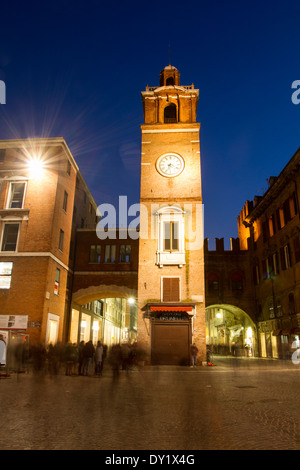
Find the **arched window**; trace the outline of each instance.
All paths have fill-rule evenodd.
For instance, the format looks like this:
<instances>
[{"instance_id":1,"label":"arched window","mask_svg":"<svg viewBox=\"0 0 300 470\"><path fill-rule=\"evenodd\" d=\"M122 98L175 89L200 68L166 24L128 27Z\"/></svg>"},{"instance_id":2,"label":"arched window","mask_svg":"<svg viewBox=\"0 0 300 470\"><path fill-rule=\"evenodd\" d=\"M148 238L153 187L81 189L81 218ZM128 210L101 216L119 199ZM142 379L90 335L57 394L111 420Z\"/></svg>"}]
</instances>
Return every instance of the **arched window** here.
<instances>
[{"instance_id":1,"label":"arched window","mask_svg":"<svg viewBox=\"0 0 300 470\"><path fill-rule=\"evenodd\" d=\"M174 103L170 103L164 110L164 123L173 123L177 122L176 110L176 106Z\"/></svg>"},{"instance_id":2,"label":"arched window","mask_svg":"<svg viewBox=\"0 0 300 470\"><path fill-rule=\"evenodd\" d=\"M166 80L166 86L170 86L174 85L174 77L168 77Z\"/></svg>"}]
</instances>

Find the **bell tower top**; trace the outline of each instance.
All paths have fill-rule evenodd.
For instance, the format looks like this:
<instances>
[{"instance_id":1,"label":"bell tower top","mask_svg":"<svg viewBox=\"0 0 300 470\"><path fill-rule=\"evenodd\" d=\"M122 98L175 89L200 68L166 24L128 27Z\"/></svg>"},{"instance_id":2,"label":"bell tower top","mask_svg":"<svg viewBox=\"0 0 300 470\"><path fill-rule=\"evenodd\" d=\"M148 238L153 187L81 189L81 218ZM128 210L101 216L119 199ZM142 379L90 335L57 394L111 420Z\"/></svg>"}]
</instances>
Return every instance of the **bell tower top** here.
<instances>
[{"instance_id":1,"label":"bell tower top","mask_svg":"<svg viewBox=\"0 0 300 470\"><path fill-rule=\"evenodd\" d=\"M171 65L167 65L160 73L160 77L159 75L160 81L160 86L179 86L180 84L180 74L178 70L173 66Z\"/></svg>"},{"instance_id":2,"label":"bell tower top","mask_svg":"<svg viewBox=\"0 0 300 470\"><path fill-rule=\"evenodd\" d=\"M160 73L160 86L149 87L147 84L146 90L142 92L142 96L144 116L144 124L162 124L166 125L173 124L196 123L196 117L199 94L199 90L194 88L194 84L187 86L180 85L180 74L176 67L168 64Z\"/></svg>"}]
</instances>

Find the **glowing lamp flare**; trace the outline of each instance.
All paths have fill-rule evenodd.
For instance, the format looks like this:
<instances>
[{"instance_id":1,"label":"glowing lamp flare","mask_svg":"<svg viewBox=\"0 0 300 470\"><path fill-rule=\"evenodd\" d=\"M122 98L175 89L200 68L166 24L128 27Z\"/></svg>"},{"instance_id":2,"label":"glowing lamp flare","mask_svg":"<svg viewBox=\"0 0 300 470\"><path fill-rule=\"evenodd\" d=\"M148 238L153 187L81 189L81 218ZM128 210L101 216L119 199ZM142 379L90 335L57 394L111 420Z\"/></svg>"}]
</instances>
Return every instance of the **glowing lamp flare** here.
<instances>
[{"instance_id":1,"label":"glowing lamp flare","mask_svg":"<svg viewBox=\"0 0 300 470\"><path fill-rule=\"evenodd\" d=\"M28 165L29 170L31 179L32 178L38 178L42 176L44 167L44 162L39 158L33 158L29 160Z\"/></svg>"}]
</instances>

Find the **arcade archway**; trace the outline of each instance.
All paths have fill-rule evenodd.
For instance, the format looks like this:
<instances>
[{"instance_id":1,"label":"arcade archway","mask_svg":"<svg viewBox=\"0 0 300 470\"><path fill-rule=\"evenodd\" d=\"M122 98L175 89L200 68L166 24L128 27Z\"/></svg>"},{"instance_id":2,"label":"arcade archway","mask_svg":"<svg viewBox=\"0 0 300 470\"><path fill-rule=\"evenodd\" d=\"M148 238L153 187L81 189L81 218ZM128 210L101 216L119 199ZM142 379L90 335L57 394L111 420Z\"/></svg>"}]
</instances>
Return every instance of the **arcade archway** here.
<instances>
[{"instance_id":1,"label":"arcade archway","mask_svg":"<svg viewBox=\"0 0 300 470\"><path fill-rule=\"evenodd\" d=\"M250 357L257 356L257 330L255 324L248 314L236 306L224 304L216 304L206 307L206 342L214 354L225 355L248 356Z\"/></svg>"},{"instance_id":2,"label":"arcade archway","mask_svg":"<svg viewBox=\"0 0 300 470\"><path fill-rule=\"evenodd\" d=\"M95 344L100 340L109 347L115 344L135 341L137 333L137 313L136 290L125 287L113 285L103 285L99 286L92 286L78 291L73 295L72 300L69 322L69 341L72 343L86 342L90 340Z\"/></svg>"}]
</instances>

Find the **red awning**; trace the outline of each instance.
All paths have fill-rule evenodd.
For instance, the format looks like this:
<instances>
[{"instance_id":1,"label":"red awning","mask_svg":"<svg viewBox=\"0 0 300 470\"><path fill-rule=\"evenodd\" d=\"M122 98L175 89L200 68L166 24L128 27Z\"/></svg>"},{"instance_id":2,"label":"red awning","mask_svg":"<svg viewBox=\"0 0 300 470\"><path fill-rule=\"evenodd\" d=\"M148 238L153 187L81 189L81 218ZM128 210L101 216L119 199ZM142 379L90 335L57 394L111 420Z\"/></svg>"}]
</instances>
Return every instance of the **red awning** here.
<instances>
[{"instance_id":1,"label":"red awning","mask_svg":"<svg viewBox=\"0 0 300 470\"><path fill-rule=\"evenodd\" d=\"M170 307L155 306L151 306L150 309L150 311L163 311L174 312L179 311L181 312L192 311L192 307L191 306L181 307L176 307L168 306Z\"/></svg>"}]
</instances>

